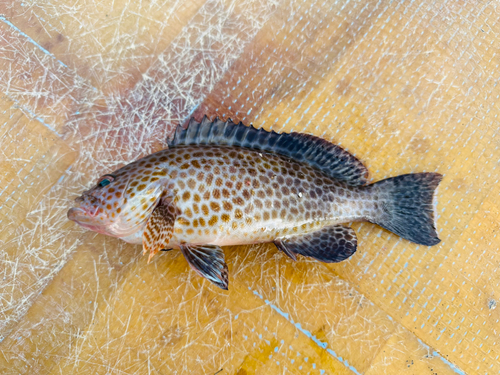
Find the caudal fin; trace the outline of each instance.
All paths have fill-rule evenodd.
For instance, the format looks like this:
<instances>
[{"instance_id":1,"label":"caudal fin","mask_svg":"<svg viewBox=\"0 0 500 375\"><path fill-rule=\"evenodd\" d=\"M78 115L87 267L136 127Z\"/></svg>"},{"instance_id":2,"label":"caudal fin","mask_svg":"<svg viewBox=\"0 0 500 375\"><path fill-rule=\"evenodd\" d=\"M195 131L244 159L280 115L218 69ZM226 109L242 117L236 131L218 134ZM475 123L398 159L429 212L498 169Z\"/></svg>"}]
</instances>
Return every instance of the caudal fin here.
<instances>
[{"instance_id":1,"label":"caudal fin","mask_svg":"<svg viewBox=\"0 0 500 375\"><path fill-rule=\"evenodd\" d=\"M434 173L419 173L415 174L408 174L386 179L369 185L377 199L378 209L370 221L406 239L416 243L428 246L437 245L440 241L436 229L434 206L435 191L442 178L442 174Z\"/></svg>"}]
</instances>

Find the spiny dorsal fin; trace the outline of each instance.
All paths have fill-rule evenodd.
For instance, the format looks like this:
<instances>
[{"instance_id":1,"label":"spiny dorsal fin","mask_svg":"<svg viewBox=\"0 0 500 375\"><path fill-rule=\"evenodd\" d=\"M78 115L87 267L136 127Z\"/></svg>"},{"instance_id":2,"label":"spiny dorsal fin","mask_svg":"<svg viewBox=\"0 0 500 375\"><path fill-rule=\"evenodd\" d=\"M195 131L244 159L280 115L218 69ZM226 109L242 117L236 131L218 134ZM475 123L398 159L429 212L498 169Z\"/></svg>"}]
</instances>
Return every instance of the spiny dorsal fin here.
<instances>
[{"instance_id":1,"label":"spiny dorsal fin","mask_svg":"<svg viewBox=\"0 0 500 375\"><path fill-rule=\"evenodd\" d=\"M167 140L169 148L182 145L220 145L246 147L279 154L314 166L335 179L343 181L353 186L361 186L367 184L368 171L361 161L341 147L315 136L301 133L278 133L243 125L242 123L236 124L230 119L223 123L218 117L212 122L205 115L201 122L198 122L192 117L186 129L179 125L176 129L172 140Z\"/></svg>"}]
</instances>

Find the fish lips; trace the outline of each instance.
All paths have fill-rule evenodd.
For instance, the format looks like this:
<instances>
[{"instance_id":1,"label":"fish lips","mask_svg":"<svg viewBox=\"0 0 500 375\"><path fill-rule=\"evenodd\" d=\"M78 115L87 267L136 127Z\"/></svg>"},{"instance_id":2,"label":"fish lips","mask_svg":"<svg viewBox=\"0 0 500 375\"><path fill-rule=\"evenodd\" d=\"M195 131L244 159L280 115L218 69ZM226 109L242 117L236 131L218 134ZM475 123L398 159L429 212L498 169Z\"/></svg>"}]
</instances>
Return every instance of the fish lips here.
<instances>
[{"instance_id":1,"label":"fish lips","mask_svg":"<svg viewBox=\"0 0 500 375\"><path fill-rule=\"evenodd\" d=\"M86 211L81 208L77 207L76 207L68 210L67 215L68 219L72 221L79 222L86 218L88 215Z\"/></svg>"},{"instance_id":2,"label":"fish lips","mask_svg":"<svg viewBox=\"0 0 500 375\"><path fill-rule=\"evenodd\" d=\"M99 211L98 206L92 204L82 196L75 199L76 207L71 208L67 213L68 219L76 222L79 224L91 224L95 223L95 219Z\"/></svg>"},{"instance_id":3,"label":"fish lips","mask_svg":"<svg viewBox=\"0 0 500 375\"><path fill-rule=\"evenodd\" d=\"M74 222L87 229L91 230L95 232L112 236L113 234L109 232L105 226L97 224L95 220L94 216L90 215L87 211L79 207L75 207L68 210L67 215L68 219Z\"/></svg>"}]
</instances>

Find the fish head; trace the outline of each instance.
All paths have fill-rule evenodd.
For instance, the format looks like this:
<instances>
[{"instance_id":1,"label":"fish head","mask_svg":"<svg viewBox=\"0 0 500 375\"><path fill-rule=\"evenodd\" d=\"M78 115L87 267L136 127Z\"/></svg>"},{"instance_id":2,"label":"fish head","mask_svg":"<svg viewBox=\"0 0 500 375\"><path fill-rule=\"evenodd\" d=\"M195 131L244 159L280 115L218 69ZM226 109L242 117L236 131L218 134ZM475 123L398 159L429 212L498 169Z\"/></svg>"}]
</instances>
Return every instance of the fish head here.
<instances>
[{"instance_id":1,"label":"fish head","mask_svg":"<svg viewBox=\"0 0 500 375\"><path fill-rule=\"evenodd\" d=\"M75 199L75 206L68 211L68 218L89 230L119 238L130 236L143 229L152 212L166 193L167 180L165 171L158 167L141 159L122 168L110 174L106 174L99 178L94 186Z\"/></svg>"}]
</instances>

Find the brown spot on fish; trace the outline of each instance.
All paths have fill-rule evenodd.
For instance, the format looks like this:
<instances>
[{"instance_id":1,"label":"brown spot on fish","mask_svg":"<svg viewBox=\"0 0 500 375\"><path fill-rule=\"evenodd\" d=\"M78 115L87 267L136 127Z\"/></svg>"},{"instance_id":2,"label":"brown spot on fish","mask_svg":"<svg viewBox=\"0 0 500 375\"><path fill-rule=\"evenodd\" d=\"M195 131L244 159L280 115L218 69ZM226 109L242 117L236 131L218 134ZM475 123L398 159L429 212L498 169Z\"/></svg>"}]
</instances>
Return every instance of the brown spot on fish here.
<instances>
[{"instance_id":1,"label":"brown spot on fish","mask_svg":"<svg viewBox=\"0 0 500 375\"><path fill-rule=\"evenodd\" d=\"M229 222L230 218L231 217L227 214L222 214L221 216L221 220L225 222Z\"/></svg>"},{"instance_id":2,"label":"brown spot on fish","mask_svg":"<svg viewBox=\"0 0 500 375\"><path fill-rule=\"evenodd\" d=\"M202 208L202 211L204 215L208 215L209 211L208 206L205 204L203 204L201 210Z\"/></svg>"},{"instance_id":3,"label":"brown spot on fish","mask_svg":"<svg viewBox=\"0 0 500 375\"><path fill-rule=\"evenodd\" d=\"M177 219L178 223L181 225L187 226L190 225L190 221L185 218L181 217Z\"/></svg>"},{"instance_id":4,"label":"brown spot on fish","mask_svg":"<svg viewBox=\"0 0 500 375\"><path fill-rule=\"evenodd\" d=\"M244 200L240 197L239 196L232 199L232 200L235 205L242 205L244 204Z\"/></svg>"},{"instance_id":5,"label":"brown spot on fish","mask_svg":"<svg viewBox=\"0 0 500 375\"><path fill-rule=\"evenodd\" d=\"M213 211L218 212L220 209L220 205L218 203L214 202L210 202L210 206Z\"/></svg>"},{"instance_id":6,"label":"brown spot on fish","mask_svg":"<svg viewBox=\"0 0 500 375\"><path fill-rule=\"evenodd\" d=\"M242 194L244 198L244 199L249 200L251 196L250 192L246 189L245 188L242 192Z\"/></svg>"},{"instance_id":7,"label":"brown spot on fish","mask_svg":"<svg viewBox=\"0 0 500 375\"><path fill-rule=\"evenodd\" d=\"M218 216L214 215L210 218L210 219L208 223L210 226L214 226L218 221Z\"/></svg>"}]
</instances>

